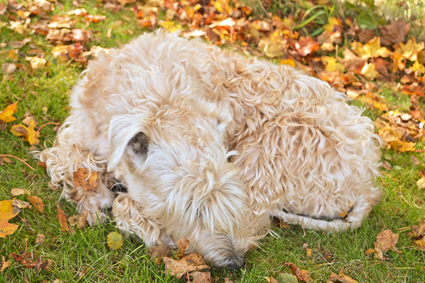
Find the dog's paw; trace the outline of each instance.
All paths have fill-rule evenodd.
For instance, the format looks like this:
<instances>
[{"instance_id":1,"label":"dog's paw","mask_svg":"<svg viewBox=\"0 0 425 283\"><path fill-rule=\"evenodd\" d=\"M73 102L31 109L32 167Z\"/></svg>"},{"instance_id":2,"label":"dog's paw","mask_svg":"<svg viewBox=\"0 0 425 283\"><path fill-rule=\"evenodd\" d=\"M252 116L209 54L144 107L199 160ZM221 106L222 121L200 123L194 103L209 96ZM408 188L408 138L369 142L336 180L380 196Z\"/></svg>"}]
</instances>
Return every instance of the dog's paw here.
<instances>
[{"instance_id":1,"label":"dog's paw","mask_svg":"<svg viewBox=\"0 0 425 283\"><path fill-rule=\"evenodd\" d=\"M107 218L107 216L105 213L98 211L89 211L87 217L87 223L91 226L98 225L96 224L101 224L105 222Z\"/></svg>"}]
</instances>

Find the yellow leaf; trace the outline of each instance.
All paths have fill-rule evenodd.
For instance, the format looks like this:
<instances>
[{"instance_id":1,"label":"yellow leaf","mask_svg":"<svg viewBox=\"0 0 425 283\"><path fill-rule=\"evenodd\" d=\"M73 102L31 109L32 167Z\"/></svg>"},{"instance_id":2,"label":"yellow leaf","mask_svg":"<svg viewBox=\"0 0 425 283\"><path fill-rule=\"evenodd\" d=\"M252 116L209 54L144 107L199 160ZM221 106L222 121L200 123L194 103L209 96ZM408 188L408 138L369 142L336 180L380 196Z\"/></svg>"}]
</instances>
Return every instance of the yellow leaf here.
<instances>
[{"instance_id":1,"label":"yellow leaf","mask_svg":"<svg viewBox=\"0 0 425 283\"><path fill-rule=\"evenodd\" d=\"M11 131L14 135L19 136L23 136L25 141L29 142L31 146L39 143L38 139L39 135L39 133L35 131L35 121L31 120L28 127L24 125L21 124L12 126Z\"/></svg>"},{"instance_id":2,"label":"yellow leaf","mask_svg":"<svg viewBox=\"0 0 425 283\"><path fill-rule=\"evenodd\" d=\"M13 200L6 200L4 201L0 201L0 238L6 238L7 235L11 235L12 234L17 230L18 226L19 225L7 223L9 222L7 221L15 217L18 213L13 213Z\"/></svg>"},{"instance_id":3,"label":"yellow leaf","mask_svg":"<svg viewBox=\"0 0 425 283\"><path fill-rule=\"evenodd\" d=\"M326 71L328 72L339 71L344 71L344 65L340 63L336 60L336 58L328 56L322 56L321 58L326 67Z\"/></svg>"},{"instance_id":4,"label":"yellow leaf","mask_svg":"<svg viewBox=\"0 0 425 283\"><path fill-rule=\"evenodd\" d=\"M365 59L373 57L387 57L389 56L393 53L385 47L381 47L380 41L380 37L375 37L364 45L362 43L358 42L353 42L351 45L356 54L362 58Z\"/></svg>"},{"instance_id":5,"label":"yellow leaf","mask_svg":"<svg viewBox=\"0 0 425 283\"><path fill-rule=\"evenodd\" d=\"M44 68L45 64L46 64L46 60L42 58L34 57L33 57L30 62L32 69L36 70Z\"/></svg>"},{"instance_id":6,"label":"yellow leaf","mask_svg":"<svg viewBox=\"0 0 425 283\"><path fill-rule=\"evenodd\" d=\"M31 13L31 12L20 10L19 9L16 13L20 18L25 19L29 17Z\"/></svg>"},{"instance_id":7,"label":"yellow leaf","mask_svg":"<svg viewBox=\"0 0 425 283\"><path fill-rule=\"evenodd\" d=\"M425 178L423 177L417 181L417 186L421 189L425 189Z\"/></svg>"},{"instance_id":8,"label":"yellow leaf","mask_svg":"<svg viewBox=\"0 0 425 283\"><path fill-rule=\"evenodd\" d=\"M170 32L171 33L172 33L182 28L182 26L178 24L176 26L175 22L169 21L164 21L158 24L158 25L164 28Z\"/></svg>"},{"instance_id":9,"label":"yellow leaf","mask_svg":"<svg viewBox=\"0 0 425 283\"><path fill-rule=\"evenodd\" d=\"M425 73L425 66L421 64L417 61L415 61L416 62L412 65L411 69L415 72L419 72L417 73L421 74Z\"/></svg>"},{"instance_id":10,"label":"yellow leaf","mask_svg":"<svg viewBox=\"0 0 425 283\"><path fill-rule=\"evenodd\" d=\"M289 65L293 67L295 67L295 63L294 60L290 59L281 59L279 63L283 65Z\"/></svg>"},{"instance_id":11,"label":"yellow leaf","mask_svg":"<svg viewBox=\"0 0 425 283\"><path fill-rule=\"evenodd\" d=\"M400 140L397 140L390 142L391 147L395 150L400 152L404 152L413 151L416 144L416 143L409 142L405 142Z\"/></svg>"},{"instance_id":12,"label":"yellow leaf","mask_svg":"<svg viewBox=\"0 0 425 283\"><path fill-rule=\"evenodd\" d=\"M396 47L395 52L399 53L405 58L411 61L416 61L417 59L417 55L420 51L424 49L424 44L423 42L417 43L415 38L411 38L406 44L400 43L399 42L399 46Z\"/></svg>"},{"instance_id":13,"label":"yellow leaf","mask_svg":"<svg viewBox=\"0 0 425 283\"><path fill-rule=\"evenodd\" d=\"M364 75L367 79L372 80L378 77L379 77L379 73L375 70L375 66L374 63L366 63L362 69L361 74Z\"/></svg>"},{"instance_id":14,"label":"yellow leaf","mask_svg":"<svg viewBox=\"0 0 425 283\"><path fill-rule=\"evenodd\" d=\"M122 235L117 232L111 232L107 237L107 244L112 250L116 250L120 249L123 245L123 242Z\"/></svg>"},{"instance_id":15,"label":"yellow leaf","mask_svg":"<svg viewBox=\"0 0 425 283\"><path fill-rule=\"evenodd\" d=\"M6 123L16 120L16 118L11 116L16 112L17 108L17 104L19 101L16 102L7 106L5 110L0 112L0 120L1 120Z\"/></svg>"},{"instance_id":16,"label":"yellow leaf","mask_svg":"<svg viewBox=\"0 0 425 283\"><path fill-rule=\"evenodd\" d=\"M341 25L338 19L334 17L330 17L332 18L329 18L328 24L326 24L323 28L326 30L324 31L332 32L334 27L334 25Z\"/></svg>"}]
</instances>

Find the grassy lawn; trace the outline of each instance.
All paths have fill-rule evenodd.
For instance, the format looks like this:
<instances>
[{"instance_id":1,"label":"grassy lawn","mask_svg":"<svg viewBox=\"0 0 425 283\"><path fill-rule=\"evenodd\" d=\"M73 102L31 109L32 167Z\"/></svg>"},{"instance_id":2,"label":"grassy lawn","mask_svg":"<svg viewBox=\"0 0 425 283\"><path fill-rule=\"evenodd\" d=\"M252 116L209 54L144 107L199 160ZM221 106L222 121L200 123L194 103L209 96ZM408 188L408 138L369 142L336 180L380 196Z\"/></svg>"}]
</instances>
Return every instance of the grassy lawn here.
<instances>
[{"instance_id":1,"label":"grassy lawn","mask_svg":"<svg viewBox=\"0 0 425 283\"><path fill-rule=\"evenodd\" d=\"M0 131L0 154L12 155L27 161L35 170L29 168L14 158L5 159L0 167L0 201L13 199L9 191L14 188L23 188L42 199L45 205L44 215L33 208L23 210L9 222L19 225L18 230L12 235L0 239L0 256L11 261L11 266L0 272L0 282L52 282L57 279L67 282L186 282L164 273L164 265L158 265L151 261L146 247L135 239L124 239L123 248L112 252L106 244L106 236L117 229L112 221L98 226L75 230L73 234L62 232L57 217L57 203L63 209L68 217L77 214L76 206L60 199L61 191L48 188L49 177L30 152L50 147L55 137L55 125L49 124L40 131L40 145L31 146L20 137L13 135L10 131L11 126L22 122L27 111L31 112L38 121L38 127L49 122L62 123L68 115L68 94L85 66L76 62L60 62L50 53L54 46L46 40L45 36L28 34L22 35L3 27L0 34L0 44L30 38L31 42L15 52L9 45L0 47L0 64L15 63L19 68L11 74L2 73L0 87L0 111L18 100L17 121L7 124L6 128ZM383 199L358 230L335 234L303 230L300 226L273 227L276 237L270 235L261 240L259 247L247 253L245 266L240 271L211 269L212 274L221 283L226 278L234 282L267 282L266 277L272 276L280 282L281 274L292 272L283 262L291 262L310 273L313 282L326 282L332 272L338 274L342 268L347 275L360 282L425 282L425 253L414 246L409 234L412 225L416 225L425 219L425 190L417 188L416 182L420 177L418 172L425 169L424 163L415 166L410 157L415 156L421 162L425 161L423 152L403 153L383 148L383 158L394 167L389 171L382 168L382 177L379 181L384 191ZM125 20L134 17L131 7L114 14L95 1L80 1L89 13L107 15L106 20L98 23L76 23L80 28L91 29L93 38L90 44L108 48L121 46L147 30L136 27L136 21ZM397 247L401 252L390 251L385 254L388 260L384 261L375 259L373 255L366 255L365 251L373 247L377 234L388 228L399 236ZM54 262L48 270L27 268L11 259L10 254L18 254L22 251L32 252ZM405 111L409 109L410 98L389 90L382 93L389 105ZM35 49L41 50L47 62L45 69L33 70L25 59ZM57 8L53 13L59 15L76 8L69 1L61 1L64 10ZM381 113L366 106L365 114L374 119ZM45 236L44 244L35 244L39 232ZM0 21L8 23L11 19L3 14ZM306 253L306 243L313 252L309 258ZM28 197L21 195L17 199L28 201ZM362 106L361 102L353 101L357 106Z\"/></svg>"}]
</instances>

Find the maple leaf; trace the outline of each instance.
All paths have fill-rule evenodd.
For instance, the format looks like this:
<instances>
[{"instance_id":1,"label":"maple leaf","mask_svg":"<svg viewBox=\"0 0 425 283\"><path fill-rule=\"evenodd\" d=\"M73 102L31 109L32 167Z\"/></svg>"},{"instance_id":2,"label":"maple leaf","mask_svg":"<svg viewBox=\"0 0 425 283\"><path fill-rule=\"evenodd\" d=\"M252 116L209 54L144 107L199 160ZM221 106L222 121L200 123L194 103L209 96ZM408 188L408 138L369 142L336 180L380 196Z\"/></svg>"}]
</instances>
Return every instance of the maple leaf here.
<instances>
[{"instance_id":1,"label":"maple leaf","mask_svg":"<svg viewBox=\"0 0 425 283\"><path fill-rule=\"evenodd\" d=\"M181 29L183 27L179 24L174 23L176 22L168 21L162 21L158 23L158 25L164 28L171 33L177 32L176 31Z\"/></svg>"},{"instance_id":2,"label":"maple leaf","mask_svg":"<svg viewBox=\"0 0 425 283\"><path fill-rule=\"evenodd\" d=\"M410 22L407 25L403 19L399 19L399 20L393 22L389 25L379 27L382 34L381 41L382 44L386 46L390 46L397 43L404 42L405 38L405 36L408 32L411 26Z\"/></svg>"},{"instance_id":3,"label":"maple leaf","mask_svg":"<svg viewBox=\"0 0 425 283\"><path fill-rule=\"evenodd\" d=\"M75 173L74 171L73 179L74 187L76 188L80 187L87 191L97 192L97 188L99 183L98 176L96 172L90 172L88 169L84 168L79 168Z\"/></svg>"},{"instance_id":4,"label":"maple leaf","mask_svg":"<svg viewBox=\"0 0 425 283\"><path fill-rule=\"evenodd\" d=\"M33 120L29 123L28 127L24 125L20 124L21 125L15 125L11 127L11 131L14 135L19 136L23 136L25 141L29 142L31 146L39 143L38 139L39 135L39 133L35 131L35 121Z\"/></svg>"},{"instance_id":5,"label":"maple leaf","mask_svg":"<svg viewBox=\"0 0 425 283\"><path fill-rule=\"evenodd\" d=\"M365 76L367 79L372 80L379 77L379 72L376 71L375 64L373 63L366 63L363 67L361 71L361 74Z\"/></svg>"},{"instance_id":6,"label":"maple leaf","mask_svg":"<svg viewBox=\"0 0 425 283\"><path fill-rule=\"evenodd\" d=\"M1 120L6 123L17 120L16 119L16 118L12 116L16 111L17 109L17 105L19 101L16 102L7 106L5 110L0 112L0 120Z\"/></svg>"},{"instance_id":7,"label":"maple leaf","mask_svg":"<svg viewBox=\"0 0 425 283\"><path fill-rule=\"evenodd\" d=\"M359 282L355 280L344 274L342 269L338 275L334 273L331 274L329 280L333 282L350 283L357 283Z\"/></svg>"},{"instance_id":8,"label":"maple leaf","mask_svg":"<svg viewBox=\"0 0 425 283\"><path fill-rule=\"evenodd\" d=\"M381 47L380 41L380 37L374 37L374 38L363 45L363 44L359 42L355 42L351 43L351 46L355 53L359 56L364 59L366 59L374 57L387 57L389 56L393 53L385 47Z\"/></svg>"},{"instance_id":9,"label":"maple leaf","mask_svg":"<svg viewBox=\"0 0 425 283\"><path fill-rule=\"evenodd\" d=\"M16 231L19 226L15 224L11 224L7 221L15 217L18 213L13 213L13 200L6 200L4 201L0 201L0 238L6 238L7 235L11 235L12 234Z\"/></svg>"},{"instance_id":10,"label":"maple leaf","mask_svg":"<svg viewBox=\"0 0 425 283\"><path fill-rule=\"evenodd\" d=\"M343 64L339 63L337 59L333 57L327 56L322 56L321 59L323 63L324 63L326 67L325 66L326 71L330 72L337 71L344 71L344 69L345 69Z\"/></svg>"},{"instance_id":11,"label":"maple leaf","mask_svg":"<svg viewBox=\"0 0 425 283\"><path fill-rule=\"evenodd\" d=\"M324 27L323 25L324 30L328 32L332 32L334 30L334 26L342 26L340 20L334 17L330 17L328 21L328 25L327 23Z\"/></svg>"},{"instance_id":12,"label":"maple leaf","mask_svg":"<svg viewBox=\"0 0 425 283\"><path fill-rule=\"evenodd\" d=\"M319 49L319 43L314 41L311 36L305 37L301 36L298 42L295 43L295 47L299 55L300 54L302 56L306 56L315 52Z\"/></svg>"},{"instance_id":13,"label":"maple leaf","mask_svg":"<svg viewBox=\"0 0 425 283\"><path fill-rule=\"evenodd\" d=\"M402 57L407 59L411 61L415 61L417 60L417 56L420 51L424 49L424 44L423 42L417 43L415 38L411 38L406 44L401 43L395 48L395 52L402 55Z\"/></svg>"}]
</instances>

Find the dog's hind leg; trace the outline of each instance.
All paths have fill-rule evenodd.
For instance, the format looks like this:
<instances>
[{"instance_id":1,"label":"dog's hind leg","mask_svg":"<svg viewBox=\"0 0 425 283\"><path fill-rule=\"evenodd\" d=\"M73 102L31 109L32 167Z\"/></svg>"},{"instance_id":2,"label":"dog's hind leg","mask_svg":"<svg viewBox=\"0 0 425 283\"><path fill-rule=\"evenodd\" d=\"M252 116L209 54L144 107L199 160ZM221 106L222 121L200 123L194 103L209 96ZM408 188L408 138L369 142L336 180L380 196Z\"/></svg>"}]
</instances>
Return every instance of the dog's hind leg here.
<instances>
[{"instance_id":1,"label":"dog's hind leg","mask_svg":"<svg viewBox=\"0 0 425 283\"><path fill-rule=\"evenodd\" d=\"M271 215L276 217L288 224L292 224L299 225L306 229L310 229L318 231L339 232L344 232L351 229L356 229L360 227L364 219L368 216L372 209L376 204L376 202L369 200L364 200L356 203L345 219L336 219L328 220L316 219L306 216L294 214L283 210L276 210L271 213Z\"/></svg>"},{"instance_id":2,"label":"dog's hind leg","mask_svg":"<svg viewBox=\"0 0 425 283\"><path fill-rule=\"evenodd\" d=\"M101 223L106 220L106 214L102 212L102 209L111 207L114 195L107 187L108 175L106 171L106 160L101 159L88 149L86 149L74 138L72 138L72 125L69 127L63 127L59 133L54 146L45 150L39 154L39 159L46 164L47 170L54 185L63 187L62 197L76 204L77 208L80 213L89 211L87 220L90 225L94 224L98 221ZM96 186L89 191L81 186L74 186L74 175L81 167L89 170L90 175L95 172L98 177ZM70 117L64 125L70 124L71 118Z\"/></svg>"},{"instance_id":3,"label":"dog's hind leg","mask_svg":"<svg viewBox=\"0 0 425 283\"><path fill-rule=\"evenodd\" d=\"M118 195L113 202L112 211L113 216L119 230L126 235L134 235L140 238L148 246L159 244L164 244L170 247L174 247L173 241L162 233L160 225L146 213L144 207L139 202L134 200L128 194L124 193Z\"/></svg>"}]
</instances>

